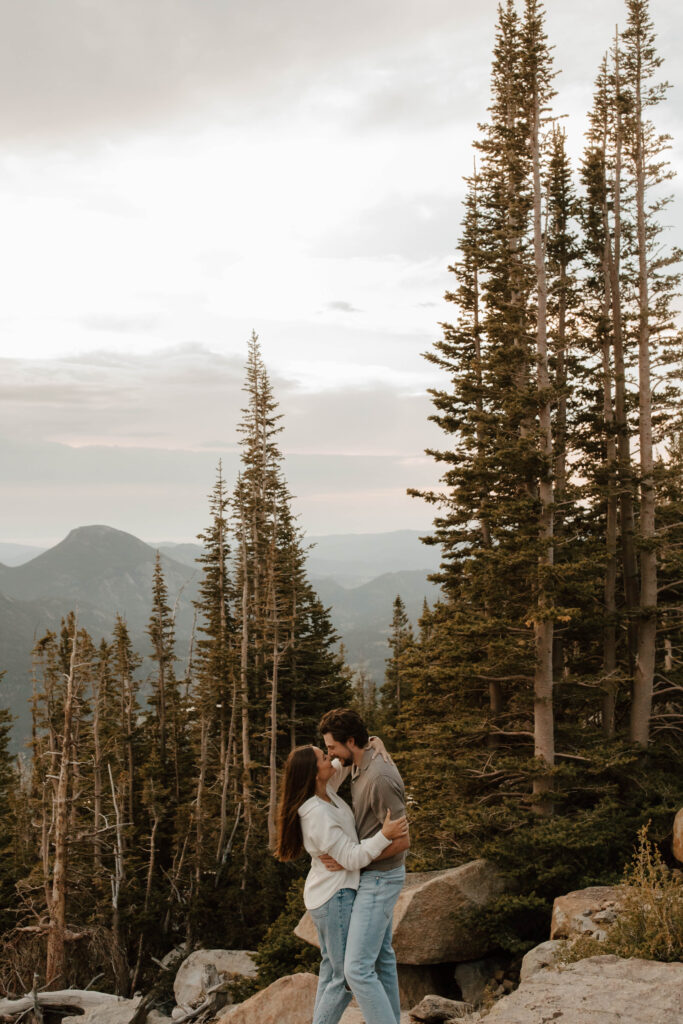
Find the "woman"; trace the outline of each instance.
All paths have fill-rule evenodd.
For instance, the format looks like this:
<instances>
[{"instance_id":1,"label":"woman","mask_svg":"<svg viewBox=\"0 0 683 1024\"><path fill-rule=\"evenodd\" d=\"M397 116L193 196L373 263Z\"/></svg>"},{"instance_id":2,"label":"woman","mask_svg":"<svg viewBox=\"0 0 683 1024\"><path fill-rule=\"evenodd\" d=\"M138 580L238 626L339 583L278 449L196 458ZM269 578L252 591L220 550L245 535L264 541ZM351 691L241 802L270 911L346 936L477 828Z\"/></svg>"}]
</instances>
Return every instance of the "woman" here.
<instances>
[{"instance_id":1,"label":"woman","mask_svg":"<svg viewBox=\"0 0 683 1024\"><path fill-rule=\"evenodd\" d=\"M277 857L283 861L295 859L305 849L313 860L304 887L304 902L317 928L322 956L312 1024L337 1024L351 999L351 993L346 984L343 970L346 941L354 898L359 882L360 870L378 857L393 841L407 835L408 827L405 817L392 821L388 811L381 831L359 843L352 810L336 793L350 769L341 767L340 762L331 760L320 748L309 745L297 748L291 752L285 765L278 824ZM328 872L319 859L323 854L329 854L344 867L343 871Z\"/></svg>"}]
</instances>

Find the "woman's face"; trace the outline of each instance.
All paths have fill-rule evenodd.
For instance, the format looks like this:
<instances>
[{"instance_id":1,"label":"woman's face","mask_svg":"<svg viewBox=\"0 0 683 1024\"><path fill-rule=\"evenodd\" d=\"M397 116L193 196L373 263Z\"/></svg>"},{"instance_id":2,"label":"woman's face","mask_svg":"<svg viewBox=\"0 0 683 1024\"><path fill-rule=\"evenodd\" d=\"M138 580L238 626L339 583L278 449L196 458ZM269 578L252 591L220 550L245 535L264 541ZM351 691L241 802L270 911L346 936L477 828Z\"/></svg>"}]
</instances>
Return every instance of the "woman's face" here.
<instances>
[{"instance_id":1,"label":"woman's face","mask_svg":"<svg viewBox=\"0 0 683 1024\"><path fill-rule=\"evenodd\" d=\"M319 747L313 747L316 757L318 766L317 779L325 783L335 773L335 769L331 763L331 759L329 755L325 754Z\"/></svg>"}]
</instances>

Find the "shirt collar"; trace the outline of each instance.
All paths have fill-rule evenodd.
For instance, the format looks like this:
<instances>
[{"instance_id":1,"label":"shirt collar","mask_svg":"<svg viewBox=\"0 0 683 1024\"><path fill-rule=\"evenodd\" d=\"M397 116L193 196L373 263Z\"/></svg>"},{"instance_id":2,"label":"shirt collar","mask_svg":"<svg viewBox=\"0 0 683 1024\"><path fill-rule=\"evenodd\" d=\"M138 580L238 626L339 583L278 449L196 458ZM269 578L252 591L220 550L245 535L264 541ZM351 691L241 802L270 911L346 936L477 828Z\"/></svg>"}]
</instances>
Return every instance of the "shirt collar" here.
<instances>
[{"instance_id":1,"label":"shirt collar","mask_svg":"<svg viewBox=\"0 0 683 1024\"><path fill-rule=\"evenodd\" d=\"M361 772L367 770L372 760L373 753L372 748L368 747L364 752L360 765L353 764L351 771L351 780L353 781L358 778Z\"/></svg>"}]
</instances>

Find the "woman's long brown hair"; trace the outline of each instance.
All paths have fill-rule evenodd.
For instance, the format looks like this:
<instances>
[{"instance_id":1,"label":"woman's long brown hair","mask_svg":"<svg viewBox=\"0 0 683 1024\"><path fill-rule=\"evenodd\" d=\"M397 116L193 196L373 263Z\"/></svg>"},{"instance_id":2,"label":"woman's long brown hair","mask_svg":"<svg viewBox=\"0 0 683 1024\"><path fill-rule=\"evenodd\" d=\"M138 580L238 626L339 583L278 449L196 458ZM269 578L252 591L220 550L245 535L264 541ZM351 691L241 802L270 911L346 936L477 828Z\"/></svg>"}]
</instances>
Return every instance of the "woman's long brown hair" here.
<instances>
[{"instance_id":1,"label":"woman's long brown hair","mask_svg":"<svg viewBox=\"0 0 683 1024\"><path fill-rule=\"evenodd\" d=\"M312 745L296 747L289 755L285 765L278 816L278 832L275 856L282 861L292 860L299 856L303 849L303 839L298 811L302 804L315 793L318 764L316 754Z\"/></svg>"}]
</instances>

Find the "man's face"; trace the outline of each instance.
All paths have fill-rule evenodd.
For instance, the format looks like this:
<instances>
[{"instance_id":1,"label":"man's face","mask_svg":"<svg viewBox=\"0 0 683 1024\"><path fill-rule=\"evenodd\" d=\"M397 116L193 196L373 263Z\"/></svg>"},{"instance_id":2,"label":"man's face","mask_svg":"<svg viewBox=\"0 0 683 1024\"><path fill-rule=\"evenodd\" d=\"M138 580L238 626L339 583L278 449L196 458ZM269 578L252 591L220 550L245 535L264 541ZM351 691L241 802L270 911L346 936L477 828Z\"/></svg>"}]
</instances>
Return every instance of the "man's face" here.
<instances>
[{"instance_id":1,"label":"man's face","mask_svg":"<svg viewBox=\"0 0 683 1024\"><path fill-rule=\"evenodd\" d=\"M327 751L331 758L338 758L345 767L353 763L353 753L350 747L334 739L332 733L325 733L323 736Z\"/></svg>"}]
</instances>

